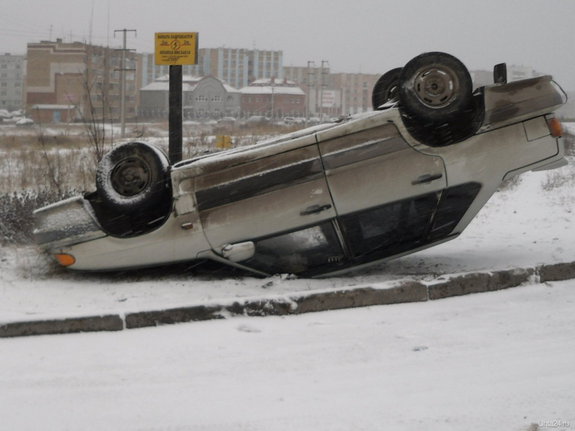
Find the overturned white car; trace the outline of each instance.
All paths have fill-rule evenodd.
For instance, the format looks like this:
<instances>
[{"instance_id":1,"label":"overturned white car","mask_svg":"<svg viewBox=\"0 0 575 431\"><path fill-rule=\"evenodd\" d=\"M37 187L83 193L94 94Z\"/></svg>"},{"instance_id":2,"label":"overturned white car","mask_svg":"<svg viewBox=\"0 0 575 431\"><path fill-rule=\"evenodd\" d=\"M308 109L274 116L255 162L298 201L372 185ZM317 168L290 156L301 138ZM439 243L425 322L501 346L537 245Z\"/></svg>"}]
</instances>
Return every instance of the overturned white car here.
<instances>
[{"instance_id":1,"label":"overturned white car","mask_svg":"<svg viewBox=\"0 0 575 431\"><path fill-rule=\"evenodd\" d=\"M39 244L65 266L78 270L111 270L151 266L207 258L238 267L257 274L291 273L306 276L337 274L350 269L411 253L457 237L505 179L529 170L551 169L565 164L560 124L552 113L567 100L562 89L548 76L507 83L499 65L494 84L473 90L470 76L463 63L448 54L433 52L420 55L405 65L382 76L373 90L374 111L306 129L267 142L208 155L170 165L164 153L146 144L135 142L116 147L101 161L97 176L97 191L36 210L36 237Z\"/></svg>"}]
</instances>

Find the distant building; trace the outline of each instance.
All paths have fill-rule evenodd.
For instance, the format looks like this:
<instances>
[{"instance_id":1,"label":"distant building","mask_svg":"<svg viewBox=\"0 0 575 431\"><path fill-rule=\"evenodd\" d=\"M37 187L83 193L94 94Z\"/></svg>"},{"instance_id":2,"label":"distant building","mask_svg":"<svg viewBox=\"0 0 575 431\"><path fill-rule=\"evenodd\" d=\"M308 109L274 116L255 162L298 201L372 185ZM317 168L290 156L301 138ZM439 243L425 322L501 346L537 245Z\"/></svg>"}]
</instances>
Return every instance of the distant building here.
<instances>
[{"instance_id":1,"label":"distant building","mask_svg":"<svg viewBox=\"0 0 575 431\"><path fill-rule=\"evenodd\" d=\"M241 97L241 109L243 117L258 116L265 116L273 119L277 119L287 117L304 117L306 114L305 101L306 97L304 91L292 81L265 78L254 81L250 85L240 89Z\"/></svg>"},{"instance_id":2,"label":"distant building","mask_svg":"<svg viewBox=\"0 0 575 431\"><path fill-rule=\"evenodd\" d=\"M285 76L289 79L293 80L306 92L309 116L328 117L334 117L368 111L372 109L371 104L371 95L373 87L380 75L376 74L352 73L331 73L329 67L314 66L293 66L285 67Z\"/></svg>"},{"instance_id":3,"label":"distant building","mask_svg":"<svg viewBox=\"0 0 575 431\"><path fill-rule=\"evenodd\" d=\"M283 52L279 51L221 47L219 48L199 48L198 53L198 65L186 65L182 67L183 74L199 76L213 76L225 82L235 88L242 88L257 79L264 78L283 79ZM160 77L169 73L169 66L161 66L155 65L154 54L141 54L142 76L143 85L147 85Z\"/></svg>"},{"instance_id":4,"label":"distant building","mask_svg":"<svg viewBox=\"0 0 575 431\"><path fill-rule=\"evenodd\" d=\"M153 53L142 53L138 55L138 69L140 77L141 86L143 87L157 80L169 75L170 65L155 65L155 57ZM182 71L183 75L194 76L203 76L204 74L200 72L200 67L197 65L182 65Z\"/></svg>"},{"instance_id":5,"label":"distant building","mask_svg":"<svg viewBox=\"0 0 575 431\"><path fill-rule=\"evenodd\" d=\"M144 87L151 83L157 79L169 73L169 66L159 66L155 64L155 59L154 54L150 53L144 53L138 55L138 61L140 78L142 87Z\"/></svg>"},{"instance_id":6,"label":"distant building","mask_svg":"<svg viewBox=\"0 0 575 431\"><path fill-rule=\"evenodd\" d=\"M331 84L333 88L341 91L340 114L345 115L366 112L372 110L372 92L375 85L381 74L351 73L337 73L331 75ZM324 107L326 102L324 99Z\"/></svg>"},{"instance_id":7,"label":"distant building","mask_svg":"<svg viewBox=\"0 0 575 431\"><path fill-rule=\"evenodd\" d=\"M62 122L66 123L74 121L77 117L77 107L74 105L41 104L40 104L35 105L28 106L28 115L32 117L38 124L54 123L58 123Z\"/></svg>"},{"instance_id":8,"label":"distant building","mask_svg":"<svg viewBox=\"0 0 575 431\"><path fill-rule=\"evenodd\" d=\"M535 77L543 74L537 72L532 68L527 66L507 65L507 81L510 82ZM494 84L493 70L472 70L470 73L475 88L483 86Z\"/></svg>"},{"instance_id":9,"label":"distant building","mask_svg":"<svg viewBox=\"0 0 575 431\"><path fill-rule=\"evenodd\" d=\"M310 117L314 117L319 115L319 102L321 89L326 89L329 85L329 75L330 71L329 67L316 67L314 62L308 62L308 66L290 66L284 67L284 74L285 78L296 83L306 93L306 112L305 116Z\"/></svg>"},{"instance_id":10,"label":"distant building","mask_svg":"<svg viewBox=\"0 0 575 431\"><path fill-rule=\"evenodd\" d=\"M322 71L323 73L323 77L329 75L330 71L329 67L324 67L323 72L321 67L316 67L315 63L309 62L309 66L284 66L284 77L287 79L296 83L303 89L309 88L313 88L321 86L322 80Z\"/></svg>"},{"instance_id":11,"label":"distant building","mask_svg":"<svg viewBox=\"0 0 575 431\"><path fill-rule=\"evenodd\" d=\"M59 39L54 42L48 41L28 44L27 55L26 94L26 107L32 116L42 111L42 119L51 118L53 122L63 121L62 112L70 112L69 105L74 106L74 119L101 119L118 121L121 117L121 64L122 51L78 42L66 43ZM134 119L137 113L139 80L135 72L137 64L137 55L131 52L126 52L124 66L125 72L125 119Z\"/></svg>"},{"instance_id":12,"label":"distant building","mask_svg":"<svg viewBox=\"0 0 575 431\"><path fill-rule=\"evenodd\" d=\"M205 48L199 50L199 61L200 73L207 75L213 75L235 87L240 88L248 84L250 80L250 50L244 49L220 48Z\"/></svg>"},{"instance_id":13,"label":"distant building","mask_svg":"<svg viewBox=\"0 0 575 431\"><path fill-rule=\"evenodd\" d=\"M7 53L0 56L0 109L11 111L21 110L23 106L24 92L23 88L25 69L25 56L21 55L14 55Z\"/></svg>"},{"instance_id":14,"label":"distant building","mask_svg":"<svg viewBox=\"0 0 575 431\"><path fill-rule=\"evenodd\" d=\"M182 95L183 115L184 119L218 119L224 117L238 117L240 113L240 91L212 76L201 77L185 75L182 78ZM166 75L157 79L140 90L140 117L148 119L168 119L169 111L169 76Z\"/></svg>"},{"instance_id":15,"label":"distant building","mask_svg":"<svg viewBox=\"0 0 575 431\"><path fill-rule=\"evenodd\" d=\"M221 48L205 48L199 49L199 62L198 60L199 72L203 75L212 75L224 81L235 88L241 88L258 79L265 78L270 78L283 79L283 51L219 47Z\"/></svg>"}]
</instances>

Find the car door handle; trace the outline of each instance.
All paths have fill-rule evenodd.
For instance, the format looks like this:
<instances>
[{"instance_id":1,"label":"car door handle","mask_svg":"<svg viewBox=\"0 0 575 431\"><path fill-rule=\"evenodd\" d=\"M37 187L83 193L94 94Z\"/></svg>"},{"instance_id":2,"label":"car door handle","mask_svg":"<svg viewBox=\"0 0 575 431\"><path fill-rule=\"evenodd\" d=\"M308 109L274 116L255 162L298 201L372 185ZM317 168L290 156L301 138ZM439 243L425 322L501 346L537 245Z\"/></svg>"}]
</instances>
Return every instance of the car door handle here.
<instances>
[{"instance_id":1,"label":"car door handle","mask_svg":"<svg viewBox=\"0 0 575 431\"><path fill-rule=\"evenodd\" d=\"M300 212L300 215L304 216L307 215L317 214L323 211L330 209L333 206L330 204L326 204L322 205L313 205L305 209Z\"/></svg>"},{"instance_id":2,"label":"car door handle","mask_svg":"<svg viewBox=\"0 0 575 431\"><path fill-rule=\"evenodd\" d=\"M424 184L432 182L439 179L443 177L443 174L439 173L435 174L426 174L422 175L412 182L412 185Z\"/></svg>"}]
</instances>

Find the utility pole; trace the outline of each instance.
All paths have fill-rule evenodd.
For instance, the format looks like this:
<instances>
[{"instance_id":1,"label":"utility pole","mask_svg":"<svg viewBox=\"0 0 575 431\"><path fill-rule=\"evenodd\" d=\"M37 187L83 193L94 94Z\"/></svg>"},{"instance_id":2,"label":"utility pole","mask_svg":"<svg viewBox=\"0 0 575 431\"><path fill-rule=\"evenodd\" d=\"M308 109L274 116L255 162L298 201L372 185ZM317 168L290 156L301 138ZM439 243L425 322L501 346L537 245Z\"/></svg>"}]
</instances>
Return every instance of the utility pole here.
<instances>
[{"instance_id":1,"label":"utility pole","mask_svg":"<svg viewBox=\"0 0 575 431\"><path fill-rule=\"evenodd\" d=\"M120 68L114 70L120 71L120 110L121 132L122 139L125 135L125 98L126 88L125 72L130 71L135 71L135 68L126 68L125 62L126 60L126 52L131 50L127 49L127 33L130 32L136 33L136 30L123 29L119 30L114 30L114 37L117 32L123 32L123 47L120 51L122 52L121 59L121 64Z\"/></svg>"},{"instance_id":2,"label":"utility pole","mask_svg":"<svg viewBox=\"0 0 575 431\"><path fill-rule=\"evenodd\" d=\"M321 60L321 76L320 97L320 118L322 122L323 120L323 97L324 87L327 85L325 81L325 75L328 73L324 71L324 65L327 64L329 68L329 62L325 60Z\"/></svg>"},{"instance_id":3,"label":"utility pole","mask_svg":"<svg viewBox=\"0 0 575 431\"><path fill-rule=\"evenodd\" d=\"M274 93L275 81L275 77L272 76L271 79L271 120L273 123L274 119Z\"/></svg>"},{"instance_id":4,"label":"utility pole","mask_svg":"<svg viewBox=\"0 0 575 431\"><path fill-rule=\"evenodd\" d=\"M307 61L307 90L306 113L306 127L308 123L310 115L310 109L312 89L312 79L311 79L313 71L315 68L315 62L313 61Z\"/></svg>"}]
</instances>

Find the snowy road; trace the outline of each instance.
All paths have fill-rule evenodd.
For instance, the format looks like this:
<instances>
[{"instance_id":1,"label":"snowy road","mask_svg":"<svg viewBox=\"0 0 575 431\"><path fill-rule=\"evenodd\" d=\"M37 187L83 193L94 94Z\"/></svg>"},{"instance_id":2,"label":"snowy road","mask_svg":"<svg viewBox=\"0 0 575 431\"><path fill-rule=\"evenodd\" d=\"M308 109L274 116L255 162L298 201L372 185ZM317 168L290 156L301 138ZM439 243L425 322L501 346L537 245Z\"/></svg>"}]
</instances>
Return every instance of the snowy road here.
<instances>
[{"instance_id":1,"label":"snowy road","mask_svg":"<svg viewBox=\"0 0 575 431\"><path fill-rule=\"evenodd\" d=\"M240 318L112 333L33 337L0 340L0 430L266 430L343 430L567 430L575 428L575 282L569 281L429 302L378 307L277 318Z\"/></svg>"}]
</instances>

